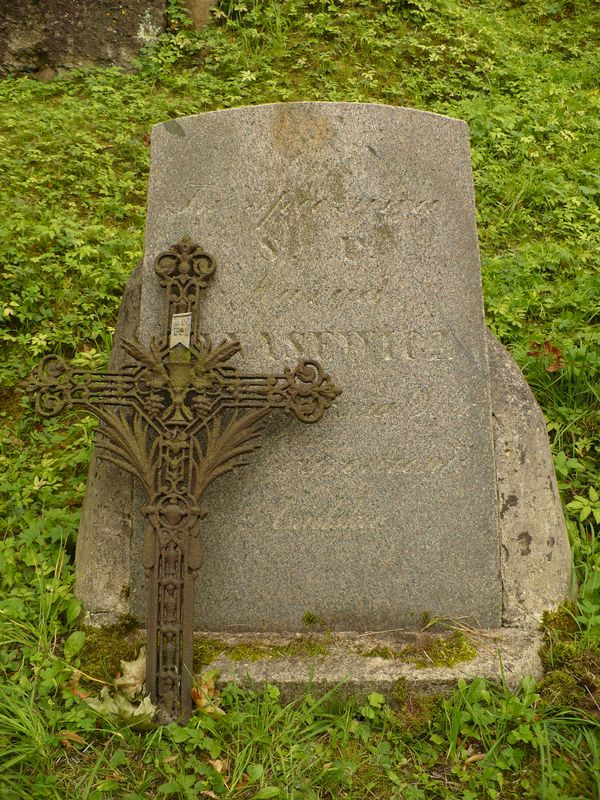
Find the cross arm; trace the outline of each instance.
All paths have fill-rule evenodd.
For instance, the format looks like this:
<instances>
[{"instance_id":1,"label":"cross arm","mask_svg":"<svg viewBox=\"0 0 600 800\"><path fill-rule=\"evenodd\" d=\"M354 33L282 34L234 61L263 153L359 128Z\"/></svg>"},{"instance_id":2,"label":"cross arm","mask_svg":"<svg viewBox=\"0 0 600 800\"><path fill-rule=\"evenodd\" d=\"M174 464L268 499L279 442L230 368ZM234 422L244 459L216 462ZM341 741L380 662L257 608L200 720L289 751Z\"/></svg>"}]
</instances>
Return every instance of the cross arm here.
<instances>
[{"instance_id":1,"label":"cross arm","mask_svg":"<svg viewBox=\"0 0 600 800\"><path fill-rule=\"evenodd\" d=\"M225 399L224 406L239 408L252 408L281 409L288 413L293 413L301 422L312 423L319 421L325 412L342 392L334 383L329 374L325 373L320 363L314 360L302 360L293 368L286 368L283 375L237 375L227 381L235 385L230 397Z\"/></svg>"},{"instance_id":2,"label":"cross arm","mask_svg":"<svg viewBox=\"0 0 600 800\"><path fill-rule=\"evenodd\" d=\"M95 413L96 408L112 405L127 406L131 407L136 406L135 390L140 368L134 368L128 372L110 373L94 372L74 368L63 359L55 356L46 356L22 384L35 406L36 411L42 416L47 417L55 416L65 409L74 406L80 406Z\"/></svg>"}]
</instances>

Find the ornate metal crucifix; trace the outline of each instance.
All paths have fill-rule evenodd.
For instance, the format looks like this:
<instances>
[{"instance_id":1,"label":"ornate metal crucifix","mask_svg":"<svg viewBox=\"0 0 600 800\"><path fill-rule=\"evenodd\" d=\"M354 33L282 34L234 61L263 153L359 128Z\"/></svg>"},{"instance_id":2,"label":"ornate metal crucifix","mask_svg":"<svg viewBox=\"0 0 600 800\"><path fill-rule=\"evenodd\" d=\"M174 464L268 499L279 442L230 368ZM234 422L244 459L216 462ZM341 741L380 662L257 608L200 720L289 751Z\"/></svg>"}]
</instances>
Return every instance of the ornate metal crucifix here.
<instances>
[{"instance_id":1,"label":"ornate metal crucifix","mask_svg":"<svg viewBox=\"0 0 600 800\"><path fill-rule=\"evenodd\" d=\"M153 702L159 706L159 722L187 721L192 709L192 649L194 625L194 582L201 564L200 521L206 514L201 504L204 491L214 479L247 462L248 456L258 448L264 418L275 408L294 414L301 422L317 422L341 391L315 360L302 361L293 369L284 369L283 374L245 375L226 362L241 349L238 342L225 340L214 348L209 338L199 335L200 298L216 268L214 260L188 238L159 255L154 267L166 292L163 337L146 348L138 342L122 343L132 362L120 372L97 373L75 369L56 356L45 357L29 378L25 386L40 415L50 417L73 405L92 412L101 422L95 442L103 457L141 480L149 501L143 510L149 522L142 557L149 581L147 617L147 683Z\"/></svg>"}]
</instances>

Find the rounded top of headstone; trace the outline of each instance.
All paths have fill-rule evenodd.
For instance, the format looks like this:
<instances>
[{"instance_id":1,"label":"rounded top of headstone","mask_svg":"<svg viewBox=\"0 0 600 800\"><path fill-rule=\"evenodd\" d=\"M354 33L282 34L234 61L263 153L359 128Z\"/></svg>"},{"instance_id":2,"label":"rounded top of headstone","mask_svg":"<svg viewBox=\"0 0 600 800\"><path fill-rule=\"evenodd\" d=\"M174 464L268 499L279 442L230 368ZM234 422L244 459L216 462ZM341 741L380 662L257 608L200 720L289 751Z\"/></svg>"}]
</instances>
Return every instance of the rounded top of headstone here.
<instances>
[{"instance_id":1,"label":"rounded top of headstone","mask_svg":"<svg viewBox=\"0 0 600 800\"><path fill-rule=\"evenodd\" d=\"M468 131L468 123L459 119L431 112L405 107L373 103L318 101L295 101L236 107L205 112L176 119L154 125L153 130L162 129L171 136L184 137L189 126L193 127L195 121L225 118L231 125L231 118L237 115L264 117L271 117L275 120L288 120L301 119L304 125L307 118L326 117L332 119L354 117L358 119L366 115L373 120L382 119L392 116L397 119L403 118L415 125L420 123L429 127L439 125L448 125L457 126ZM286 134L286 124L283 123L282 135Z\"/></svg>"}]
</instances>

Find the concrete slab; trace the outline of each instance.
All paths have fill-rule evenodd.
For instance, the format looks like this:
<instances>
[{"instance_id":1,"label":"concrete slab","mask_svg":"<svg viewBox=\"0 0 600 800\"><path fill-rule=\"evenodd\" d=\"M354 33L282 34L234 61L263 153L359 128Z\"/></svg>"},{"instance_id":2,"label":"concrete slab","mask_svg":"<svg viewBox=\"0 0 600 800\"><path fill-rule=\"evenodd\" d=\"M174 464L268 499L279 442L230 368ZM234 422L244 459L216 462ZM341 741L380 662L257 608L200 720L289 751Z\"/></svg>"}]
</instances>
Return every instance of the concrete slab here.
<instances>
[{"instance_id":1,"label":"concrete slab","mask_svg":"<svg viewBox=\"0 0 600 800\"><path fill-rule=\"evenodd\" d=\"M504 629L469 631L463 634L476 650L474 657L449 666L428 663L436 641L448 641L450 633L437 634L406 632L383 634L334 633L305 636L301 634L238 634L218 633L198 634L197 641L223 642L223 653L202 668L202 672L219 669L218 685L223 686L230 682L259 689L269 684L277 686L281 691L283 701L287 702L302 696L308 689L318 695L337 688L345 696L365 697L372 692L378 692L393 701L399 692L407 691L423 695L450 694L461 678L468 682L479 676L495 683L505 682L512 690L517 689L525 676L532 675L538 679L544 673L538 652L542 642L542 633L536 630ZM263 651L263 657L256 661L248 659L234 660L227 653L242 646ZM325 646L327 652L317 655L291 656L286 654L291 650L305 648L307 641ZM368 655L375 650L383 652L387 649L404 655L396 658Z\"/></svg>"}]
</instances>

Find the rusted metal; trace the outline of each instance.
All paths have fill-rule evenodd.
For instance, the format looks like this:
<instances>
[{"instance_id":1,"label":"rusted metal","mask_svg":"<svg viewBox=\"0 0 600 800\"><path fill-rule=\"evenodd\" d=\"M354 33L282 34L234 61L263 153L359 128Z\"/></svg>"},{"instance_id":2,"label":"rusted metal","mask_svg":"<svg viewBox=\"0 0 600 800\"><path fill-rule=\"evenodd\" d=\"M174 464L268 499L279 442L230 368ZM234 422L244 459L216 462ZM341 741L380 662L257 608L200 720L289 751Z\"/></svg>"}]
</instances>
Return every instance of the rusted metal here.
<instances>
[{"instance_id":1,"label":"rusted metal","mask_svg":"<svg viewBox=\"0 0 600 800\"><path fill-rule=\"evenodd\" d=\"M147 348L136 340L122 343L132 362L119 372L91 372L73 368L59 357L47 356L32 373L25 386L39 414L49 417L75 405L95 414L101 422L95 441L102 457L135 476L144 487L149 501L143 510L148 522L142 557L149 584L147 616L147 687L159 709L158 722L187 721L192 711L192 646L194 626L194 582L201 564L200 520L206 515L202 502L203 492L214 479L245 463L259 446L265 417L274 409L280 409L309 424L318 421L341 391L315 360L305 360L279 374L243 374L227 363L241 349L238 341L225 340L214 347L209 338L199 334L201 296L216 268L213 258L187 238L159 255L154 265L166 294L162 337Z\"/></svg>"}]
</instances>

